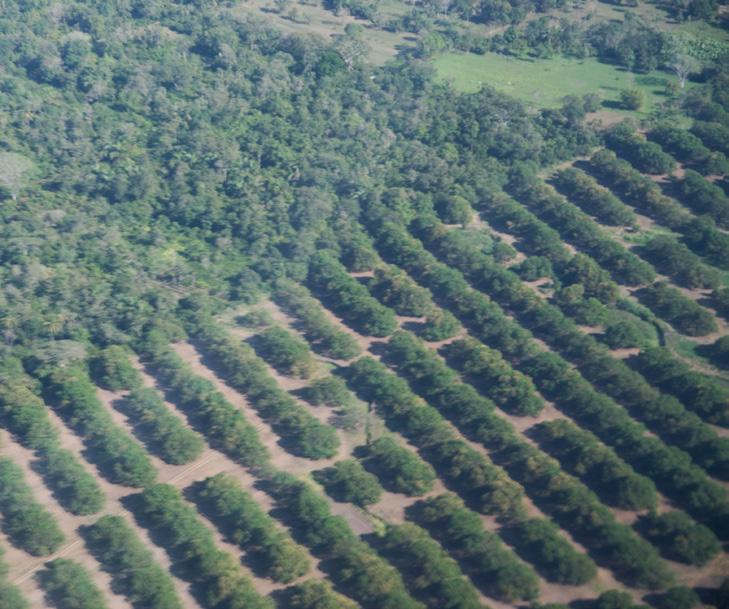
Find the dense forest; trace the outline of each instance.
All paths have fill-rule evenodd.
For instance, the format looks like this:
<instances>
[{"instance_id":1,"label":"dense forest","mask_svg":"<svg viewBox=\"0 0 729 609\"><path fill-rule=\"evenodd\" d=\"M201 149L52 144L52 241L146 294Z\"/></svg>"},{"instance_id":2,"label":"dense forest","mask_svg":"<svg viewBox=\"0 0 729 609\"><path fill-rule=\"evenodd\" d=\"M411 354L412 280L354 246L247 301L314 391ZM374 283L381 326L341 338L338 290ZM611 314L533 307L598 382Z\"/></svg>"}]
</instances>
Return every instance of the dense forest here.
<instances>
[{"instance_id":1,"label":"dense forest","mask_svg":"<svg viewBox=\"0 0 729 609\"><path fill-rule=\"evenodd\" d=\"M621 18L582 19L586 2L503 0L393 3L366 0L278 1L266 6L222 0L7 0L0 4L0 324L0 608L107 609L473 609L491 606L690 609L697 605L729 607L726 549L729 532L729 43L726 7L709 0L613 3ZM526 64L557 57L657 79L649 100L637 84L603 100L598 91L564 95L557 106L528 103L483 81L472 93L439 76L432 59L455 50L469 56L516 58ZM383 36L404 33L414 38L386 62L372 61L368 50ZM329 16L345 25L336 36L306 29L308 14Z\"/></svg>"}]
</instances>

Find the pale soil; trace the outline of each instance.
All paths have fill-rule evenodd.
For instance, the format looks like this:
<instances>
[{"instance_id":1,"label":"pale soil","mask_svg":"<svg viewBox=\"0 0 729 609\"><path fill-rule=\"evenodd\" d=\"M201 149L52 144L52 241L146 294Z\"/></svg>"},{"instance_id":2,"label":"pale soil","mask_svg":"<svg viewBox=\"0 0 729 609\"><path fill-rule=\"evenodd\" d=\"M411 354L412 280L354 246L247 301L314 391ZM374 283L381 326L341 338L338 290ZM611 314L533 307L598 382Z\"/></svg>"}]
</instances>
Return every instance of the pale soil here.
<instances>
[{"instance_id":1,"label":"pale soil","mask_svg":"<svg viewBox=\"0 0 729 609\"><path fill-rule=\"evenodd\" d=\"M517 264L523 261L527 256L518 249L515 244L517 243L518 239L513 235L503 232L497 230L486 221L481 213L475 212L472 219L471 226L485 231L492 234L505 243L513 247L516 251L515 257L508 262L511 264Z\"/></svg>"},{"instance_id":2,"label":"pale soil","mask_svg":"<svg viewBox=\"0 0 729 609\"><path fill-rule=\"evenodd\" d=\"M522 280L522 284L530 288L536 295L545 300L546 300L553 294L554 290L550 289L547 293L541 289L540 290L541 286L551 283L552 281L549 277L545 277L532 281L526 281Z\"/></svg>"},{"instance_id":3,"label":"pale soil","mask_svg":"<svg viewBox=\"0 0 729 609\"><path fill-rule=\"evenodd\" d=\"M542 583L543 592L540 598L545 602L569 602L576 599L594 596L605 589L616 588L626 589L606 569L600 568L598 578L585 586L576 589L566 586ZM554 420L552 419L565 416L555 408L554 404L546 401L547 406L536 420L511 416L500 413L512 423L519 432L524 432L539 420ZM618 522L628 525L633 525L639 514L628 511L609 508ZM658 511L661 512L673 509L670 502L658 492ZM669 563L670 567L680 575L682 566ZM642 592L635 590L629 590L636 599L640 598ZM550 350L543 341L535 340L545 348L545 350ZM655 436L650 431L646 431L646 436ZM619 354L623 356L627 355L627 351ZM705 568L700 572L706 572Z\"/></svg>"},{"instance_id":4,"label":"pale soil","mask_svg":"<svg viewBox=\"0 0 729 609\"><path fill-rule=\"evenodd\" d=\"M623 587L606 568L599 567L597 577L591 582L583 586L573 587L551 584L540 577L541 598L550 602L570 602L577 599L594 596L596 590L601 590ZM490 460L487 450L482 446L465 438L452 424L447 423L456 436L465 442L472 448ZM524 504L530 516L547 518L540 509L525 495ZM406 500L404 499L387 508L386 514L398 516L400 510L406 506ZM487 529L498 532L499 526L496 521L485 516L480 516ZM579 551L585 553L585 548L574 540L566 531L560 530L569 543ZM553 409L545 409L544 420L551 418L556 418L560 415ZM529 425L534 425L535 419L520 419ZM491 605L504 605L493 599L487 599ZM376 354L368 353L371 357L379 359ZM526 441L532 441L525 437Z\"/></svg>"},{"instance_id":5,"label":"pale soil","mask_svg":"<svg viewBox=\"0 0 729 609\"><path fill-rule=\"evenodd\" d=\"M433 490L423 496L415 497L409 497L399 494L385 491L380 501L376 504L368 506L366 510L362 510L349 504L332 501L331 506L332 512L347 519L354 532L360 535L367 534L372 531L372 525L366 515L388 523L400 523L406 521L405 510L421 499L439 494L447 490L440 480L436 480ZM400 444L417 453L415 447L399 434L394 432L389 432ZM278 381L281 387L285 387L285 378L269 367L269 371ZM414 318L398 316L398 321L400 326L413 321L420 321L420 318ZM479 591L482 601L493 606L505 606L505 605L482 595ZM278 320L291 329L290 320L279 312ZM270 312L273 304L268 302L261 305ZM233 334L239 334L237 331L233 330ZM450 341L440 341L444 343Z\"/></svg>"},{"instance_id":6,"label":"pale soil","mask_svg":"<svg viewBox=\"0 0 729 609\"><path fill-rule=\"evenodd\" d=\"M108 573L104 572L99 564L76 536L76 530L79 525L95 521L96 517L77 517L70 514L61 507L45 485L40 475L33 470L31 464L34 460L33 453L15 442L9 434L2 430L2 454L12 459L23 471L25 480L32 490L35 500L52 514L67 540L59 551L48 557L38 558L27 556L26 560L22 560L24 552L18 550L19 556L11 556L9 552L5 558L10 567L9 579L19 586L21 591L37 599L37 583L32 580L36 570L27 569L25 573L18 575L20 565L28 564L31 560L42 565L45 561L61 557L74 560L83 566L107 598L110 609L133 609L126 599L112 592L111 579ZM45 604L38 604L37 607L45 607Z\"/></svg>"},{"instance_id":7,"label":"pale soil","mask_svg":"<svg viewBox=\"0 0 729 609\"><path fill-rule=\"evenodd\" d=\"M270 515L274 508L274 502L268 494L256 487L257 480L242 466L232 461L222 453L214 449L208 448L205 452L196 462L200 465L201 469L193 474L189 471L184 472L180 480L173 479L174 482L181 482L184 477L187 486L194 481L200 481L219 473L224 473L233 476L237 481L256 501L263 510ZM155 380L137 361L136 366L142 376L145 386L153 387L160 389ZM319 578L324 577L318 567L319 560L309 554L313 566L312 571L307 575ZM187 423L185 415L172 403L165 400L166 405L171 412ZM279 527L288 531L288 527L274 519ZM204 455L210 455L210 460L206 459Z\"/></svg>"},{"instance_id":8,"label":"pale soil","mask_svg":"<svg viewBox=\"0 0 729 609\"><path fill-rule=\"evenodd\" d=\"M271 454L271 463L276 469L288 472L297 476L306 477L313 471L333 464L338 458L316 461L300 457L293 456L280 447L278 436L274 433L269 425L262 420L248 402L245 397L227 385L202 363L200 355L193 346L187 343L178 343L172 346L177 353L184 359L196 374L213 382L217 390L221 392L228 401L242 411L251 424L258 430L259 436ZM365 525L361 516L352 505L346 504L340 515L345 518L353 530L364 531ZM374 531L370 524L367 532Z\"/></svg>"},{"instance_id":9,"label":"pale soil","mask_svg":"<svg viewBox=\"0 0 729 609\"><path fill-rule=\"evenodd\" d=\"M642 350L639 348L621 348L609 350L612 356L618 359L626 359L633 356L637 355Z\"/></svg>"}]
</instances>

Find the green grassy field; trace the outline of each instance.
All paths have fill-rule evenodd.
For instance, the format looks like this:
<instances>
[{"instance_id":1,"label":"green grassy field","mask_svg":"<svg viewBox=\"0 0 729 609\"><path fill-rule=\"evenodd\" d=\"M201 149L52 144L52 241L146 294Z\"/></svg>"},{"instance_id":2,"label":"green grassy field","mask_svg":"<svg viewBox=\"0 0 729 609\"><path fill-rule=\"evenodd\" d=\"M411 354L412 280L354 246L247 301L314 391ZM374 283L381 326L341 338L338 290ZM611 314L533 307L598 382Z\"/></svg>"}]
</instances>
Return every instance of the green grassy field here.
<instances>
[{"instance_id":1,"label":"green grassy field","mask_svg":"<svg viewBox=\"0 0 729 609\"><path fill-rule=\"evenodd\" d=\"M303 4L294 0L283 13L276 12L273 0L250 0L229 9L234 16L248 14L265 20L274 26L286 32L318 35L331 42L344 33L345 26L350 23L357 23L365 28L364 38L368 48L366 60L375 65L382 65L396 56L400 49L413 46L417 39L414 35L403 33L394 33L375 27L369 22L345 14L337 15L319 5ZM401 13L406 9L406 5L398 0L385 0L380 7L380 11L384 18L392 17ZM296 18L292 18L292 11L294 11Z\"/></svg>"},{"instance_id":2,"label":"green grassy field","mask_svg":"<svg viewBox=\"0 0 729 609\"><path fill-rule=\"evenodd\" d=\"M559 57L550 59L522 60L491 53L480 55L464 53L446 53L434 59L434 65L440 78L452 81L457 90L468 92L476 91L484 84L491 85L498 90L511 95L534 107L547 108L559 106L564 96L597 93L609 104L617 100L622 89L640 88L645 96L644 113L648 113L658 104L666 99L663 93L667 81L676 80L674 76L663 72L654 72L646 75L634 74L611 65L600 63L594 59L578 60Z\"/></svg>"}]
</instances>

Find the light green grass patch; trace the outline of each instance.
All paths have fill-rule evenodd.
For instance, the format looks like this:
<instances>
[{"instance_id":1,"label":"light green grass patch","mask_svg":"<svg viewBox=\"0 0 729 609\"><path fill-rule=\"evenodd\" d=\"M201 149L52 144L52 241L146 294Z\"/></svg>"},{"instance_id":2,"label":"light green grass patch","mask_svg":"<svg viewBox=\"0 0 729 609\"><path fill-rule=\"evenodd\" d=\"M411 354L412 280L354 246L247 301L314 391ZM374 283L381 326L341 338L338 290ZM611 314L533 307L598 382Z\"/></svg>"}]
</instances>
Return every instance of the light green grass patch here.
<instances>
[{"instance_id":1,"label":"light green grass patch","mask_svg":"<svg viewBox=\"0 0 729 609\"><path fill-rule=\"evenodd\" d=\"M382 65L393 58L401 48L413 46L416 40L415 36L405 33L394 33L379 28L364 20L357 19L345 13L337 15L319 5L306 4L293 0L283 13L278 13L273 0L249 0L230 9L232 16L251 15L264 20L274 27L289 33L304 34L315 34L331 42L343 34L347 24L355 23L365 27L364 37L368 50L366 59L372 64ZM391 17L400 13L405 5L394 0L387 0L381 7L381 14L385 17ZM298 16L297 20L290 17L292 9Z\"/></svg>"},{"instance_id":2,"label":"light green grass patch","mask_svg":"<svg viewBox=\"0 0 729 609\"><path fill-rule=\"evenodd\" d=\"M599 94L609 104L618 100L621 90L635 88L642 90L646 99L642 112L647 114L666 99L664 91L667 82L676 80L675 76L662 72L653 72L649 74L635 74L612 65L601 63L593 58L581 60L559 57L548 59L525 60L492 53L481 55L451 52L441 55L433 60L439 78L452 81L455 89L466 92L475 92L483 85L490 85L498 90L511 95L536 108L552 108L560 106L563 98L567 95Z\"/></svg>"}]
</instances>

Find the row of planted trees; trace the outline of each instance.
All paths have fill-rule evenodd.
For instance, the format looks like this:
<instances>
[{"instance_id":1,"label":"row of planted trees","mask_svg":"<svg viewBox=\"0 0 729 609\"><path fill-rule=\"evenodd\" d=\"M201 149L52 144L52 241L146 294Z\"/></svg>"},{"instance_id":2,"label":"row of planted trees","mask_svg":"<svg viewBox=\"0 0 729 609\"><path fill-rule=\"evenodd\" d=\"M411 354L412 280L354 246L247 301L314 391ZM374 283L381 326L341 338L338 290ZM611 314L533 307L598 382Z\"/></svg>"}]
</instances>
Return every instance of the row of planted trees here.
<instances>
[{"instance_id":1,"label":"row of planted trees","mask_svg":"<svg viewBox=\"0 0 729 609\"><path fill-rule=\"evenodd\" d=\"M521 488L508 478L503 470L453 435L438 412L413 395L405 381L387 371L383 365L369 358L362 358L349 367L348 380L361 396L375 403L389 424L395 426L418 447L422 455L431 462L445 483L457 490L472 507L483 514L492 514L511 521L526 521ZM539 567L548 579L562 583L583 583L595 575L594 565L590 559L578 553L559 535L556 527L545 526L538 544L526 552L533 563Z\"/></svg>"},{"instance_id":2,"label":"row of planted trees","mask_svg":"<svg viewBox=\"0 0 729 609\"><path fill-rule=\"evenodd\" d=\"M49 401L70 426L82 437L88 448L93 451L95 462L104 475L113 483L139 487L145 486L153 482L156 476L154 468L144 448L133 440L128 434L115 425L109 413L98 397L94 386L85 367L78 363L67 367L53 369L42 375L45 393Z\"/></svg>"},{"instance_id":3,"label":"row of planted trees","mask_svg":"<svg viewBox=\"0 0 729 609\"><path fill-rule=\"evenodd\" d=\"M440 258L454 267L462 269L467 278L481 291L489 294L557 352L579 367L580 372L599 389L626 407L666 440L688 452L701 465L719 477L729 476L729 442L719 436L696 415L687 411L675 397L662 394L650 386L640 374L630 369L626 363L614 357L590 335L583 333L577 325L557 308L539 297L521 283L515 275L484 255L478 257L478 264L474 264L472 256L470 265L463 267L461 258L453 255L446 246L448 242L442 226L432 217L424 217L417 222L414 230ZM506 318L502 310L491 302L491 306L504 327L518 325ZM529 338L525 335L524 350L528 348ZM654 284L653 289L659 289L661 284Z\"/></svg>"},{"instance_id":4,"label":"row of planted trees","mask_svg":"<svg viewBox=\"0 0 729 609\"><path fill-rule=\"evenodd\" d=\"M91 473L86 471L71 452L61 447L59 441L59 433L48 416L46 404L31 390L32 382L30 378L18 372L13 381L4 381L0 387L0 417L3 425L25 447L35 451L44 479L61 505L74 515L86 515L98 512L104 504L104 495Z\"/></svg>"},{"instance_id":5,"label":"row of planted trees","mask_svg":"<svg viewBox=\"0 0 729 609\"><path fill-rule=\"evenodd\" d=\"M648 585L660 585L661 578L667 579L667 572L653 549L630 533L628 528L616 522L611 514L586 487L561 472L559 466L523 440L510 427L498 434L489 423L490 414L486 414L490 405L469 386L459 385L456 375L435 355L409 335L403 333L392 337L389 352L399 372L411 381L428 401L450 414L453 421L475 439L490 447L493 455L553 517L593 550L623 579ZM596 451L594 442L588 458L583 456L583 464L602 457L603 466L596 465L591 474L602 474L597 483L606 493L611 485L618 485L619 494L611 497L613 501L621 501L624 507L637 510L655 504L655 491L652 483L636 474L610 451ZM606 462L620 466L618 472L610 471ZM581 471L578 462L572 471Z\"/></svg>"},{"instance_id":6,"label":"row of planted trees","mask_svg":"<svg viewBox=\"0 0 729 609\"><path fill-rule=\"evenodd\" d=\"M483 295L471 290L459 272L437 262L429 252L403 228L389 222L373 226L381 253L429 287L436 297L449 307L469 329L474 336L500 351L507 361L529 376L545 397L557 399L561 408L611 446L620 451L621 456L641 472L654 480L663 491L701 520L720 530L720 523L728 512L724 491L695 466L691 464L685 453L662 443L658 438L646 436L643 428L609 397L596 391L557 354L541 351L532 340L530 333L510 320Z\"/></svg>"},{"instance_id":7,"label":"row of planted trees","mask_svg":"<svg viewBox=\"0 0 729 609\"><path fill-rule=\"evenodd\" d=\"M183 421L168 409L159 391L151 387L144 387L141 374L132 364L128 350L119 346L113 345L101 350L92 357L89 364L90 371L99 385L112 391L129 390L118 406L129 418L137 434L152 452L168 463L178 465L188 463L200 456L204 447L204 442L200 435L185 425Z\"/></svg>"},{"instance_id":8,"label":"row of planted trees","mask_svg":"<svg viewBox=\"0 0 729 609\"><path fill-rule=\"evenodd\" d=\"M290 395L281 389L266 368L264 363L249 346L232 339L210 320L199 318L193 324L193 334L211 360L213 365L230 385L246 395L251 404L282 438L291 452L297 455L315 459L332 457L338 449L339 441L334 429L322 423L312 415ZM298 344L297 340L284 332L283 342L287 344ZM281 333L277 333L281 345ZM283 352L276 352L283 358Z\"/></svg>"},{"instance_id":9,"label":"row of planted trees","mask_svg":"<svg viewBox=\"0 0 729 609\"><path fill-rule=\"evenodd\" d=\"M721 268L727 268L729 264L729 237L718 229L714 220L707 217L693 218L679 203L663 194L659 186L631 166L629 162L618 158L611 150L600 150L593 155L589 162L589 171L602 182L609 186L639 210L679 234L689 248L712 264Z\"/></svg>"}]
</instances>

